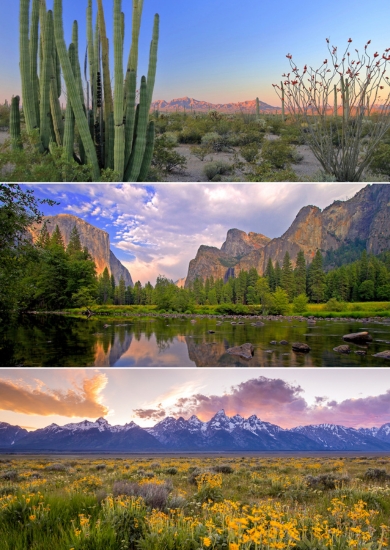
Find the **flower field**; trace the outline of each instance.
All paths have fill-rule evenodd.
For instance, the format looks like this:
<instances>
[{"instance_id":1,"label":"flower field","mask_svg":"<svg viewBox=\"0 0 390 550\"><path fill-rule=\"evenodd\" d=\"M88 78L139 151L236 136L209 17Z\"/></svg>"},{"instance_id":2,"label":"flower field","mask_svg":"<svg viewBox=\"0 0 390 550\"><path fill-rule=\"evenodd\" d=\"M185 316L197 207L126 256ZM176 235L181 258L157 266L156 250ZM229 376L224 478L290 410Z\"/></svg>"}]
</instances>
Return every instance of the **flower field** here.
<instances>
[{"instance_id":1,"label":"flower field","mask_svg":"<svg viewBox=\"0 0 390 550\"><path fill-rule=\"evenodd\" d=\"M337 458L333 456L307 457L238 456L142 457L98 458L94 455L64 458L13 456L0 458L0 548L6 550L48 549L71 550L125 550L129 549L152 550L190 550L213 549L224 550L297 549L344 549L351 548L371 550L387 548L390 523L390 457L362 456Z\"/></svg>"}]
</instances>

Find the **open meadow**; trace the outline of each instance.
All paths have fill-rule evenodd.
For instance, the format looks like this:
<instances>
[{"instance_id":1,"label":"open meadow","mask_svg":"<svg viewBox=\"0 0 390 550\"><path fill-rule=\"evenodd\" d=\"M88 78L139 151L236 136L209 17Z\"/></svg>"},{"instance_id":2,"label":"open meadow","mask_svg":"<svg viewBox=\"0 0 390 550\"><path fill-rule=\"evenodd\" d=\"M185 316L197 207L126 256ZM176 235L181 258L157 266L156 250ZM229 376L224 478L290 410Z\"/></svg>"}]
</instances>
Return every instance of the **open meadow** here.
<instances>
[{"instance_id":1,"label":"open meadow","mask_svg":"<svg viewBox=\"0 0 390 550\"><path fill-rule=\"evenodd\" d=\"M190 550L205 549L253 550L276 548L316 549L337 548L379 549L388 547L390 500L390 456L364 455L342 457L334 454L311 456L236 455L162 456L149 457L129 455L120 457L74 456L3 456L0 462L0 530L1 549L8 550L54 548L63 550L154 549Z\"/></svg>"}]
</instances>

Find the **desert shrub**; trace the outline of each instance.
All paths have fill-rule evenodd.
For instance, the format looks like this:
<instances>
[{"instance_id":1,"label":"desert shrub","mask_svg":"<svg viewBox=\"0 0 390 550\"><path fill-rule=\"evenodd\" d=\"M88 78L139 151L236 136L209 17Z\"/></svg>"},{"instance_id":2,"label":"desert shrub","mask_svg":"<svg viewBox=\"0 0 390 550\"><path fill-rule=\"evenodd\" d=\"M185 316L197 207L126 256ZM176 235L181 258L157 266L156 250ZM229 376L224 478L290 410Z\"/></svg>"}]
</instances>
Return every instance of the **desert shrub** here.
<instances>
[{"instance_id":1,"label":"desert shrub","mask_svg":"<svg viewBox=\"0 0 390 550\"><path fill-rule=\"evenodd\" d=\"M164 135L165 139L168 144L176 146L178 142L178 137L177 133L171 131L167 131Z\"/></svg>"},{"instance_id":2,"label":"desert shrub","mask_svg":"<svg viewBox=\"0 0 390 550\"><path fill-rule=\"evenodd\" d=\"M197 480L197 479L199 476L207 471L206 469L202 469L197 467L192 467L188 469L191 470L192 470L188 478L188 482L191 484L195 484L196 486Z\"/></svg>"},{"instance_id":3,"label":"desert shrub","mask_svg":"<svg viewBox=\"0 0 390 550\"><path fill-rule=\"evenodd\" d=\"M252 165L250 172L246 174L246 180L254 182L284 182L286 181L291 182L300 181L300 180L296 173L290 169L279 170L274 167L270 162L263 162L259 165Z\"/></svg>"},{"instance_id":4,"label":"desert shrub","mask_svg":"<svg viewBox=\"0 0 390 550\"><path fill-rule=\"evenodd\" d=\"M182 131L178 134L178 139L180 143L199 144L201 143L202 135L201 131L199 129L192 127L184 127Z\"/></svg>"},{"instance_id":5,"label":"desert shrub","mask_svg":"<svg viewBox=\"0 0 390 550\"><path fill-rule=\"evenodd\" d=\"M16 481L19 479L19 475L17 471L15 470L9 470L0 474L0 479L2 479L8 481Z\"/></svg>"},{"instance_id":6,"label":"desert shrub","mask_svg":"<svg viewBox=\"0 0 390 550\"><path fill-rule=\"evenodd\" d=\"M166 468L165 473L169 475L176 475L178 473L178 469L174 467L168 467L170 468Z\"/></svg>"},{"instance_id":7,"label":"desert shrub","mask_svg":"<svg viewBox=\"0 0 390 550\"><path fill-rule=\"evenodd\" d=\"M116 496L123 495L127 496L142 497L144 500L146 505L155 509L165 509L169 495L172 490L172 484L167 482L163 483L153 483L153 482L141 484L123 481L116 481L113 486L113 495Z\"/></svg>"},{"instance_id":8,"label":"desert shrub","mask_svg":"<svg viewBox=\"0 0 390 550\"><path fill-rule=\"evenodd\" d=\"M102 463L97 465L96 466L96 470L101 471L101 470L105 470L106 468L106 464Z\"/></svg>"},{"instance_id":9,"label":"desert shrub","mask_svg":"<svg viewBox=\"0 0 390 550\"><path fill-rule=\"evenodd\" d=\"M190 147L191 154L192 154L200 160L203 161L208 154L210 153L210 149L206 146L202 146L194 145Z\"/></svg>"},{"instance_id":10,"label":"desert shrub","mask_svg":"<svg viewBox=\"0 0 390 550\"><path fill-rule=\"evenodd\" d=\"M159 462L153 462L150 464L150 468L153 470L157 470L161 469L161 463Z\"/></svg>"},{"instance_id":11,"label":"desert shrub","mask_svg":"<svg viewBox=\"0 0 390 550\"><path fill-rule=\"evenodd\" d=\"M215 152L226 151L228 148L228 142L227 135L222 135L216 132L209 132L204 135L201 140L201 144L207 147L211 150Z\"/></svg>"},{"instance_id":12,"label":"desert shrub","mask_svg":"<svg viewBox=\"0 0 390 550\"><path fill-rule=\"evenodd\" d=\"M158 170L164 173L168 173L177 170L183 170L186 166L186 161L185 157L174 150L174 144L170 140L166 138L166 133L155 139L155 144L152 161L152 167L154 167Z\"/></svg>"},{"instance_id":13,"label":"desert shrub","mask_svg":"<svg viewBox=\"0 0 390 550\"><path fill-rule=\"evenodd\" d=\"M255 161L258 157L259 153L259 146L253 143L251 144L245 145L241 147L239 151L241 155L247 162L251 163Z\"/></svg>"},{"instance_id":14,"label":"desert shrub","mask_svg":"<svg viewBox=\"0 0 390 550\"><path fill-rule=\"evenodd\" d=\"M220 464L222 465L218 465L214 466L211 468L213 472L226 474L230 474L234 472L234 469L230 466L226 464Z\"/></svg>"},{"instance_id":15,"label":"desert shrub","mask_svg":"<svg viewBox=\"0 0 390 550\"><path fill-rule=\"evenodd\" d=\"M313 476L309 475L305 477L305 481L310 488L324 490L331 490L335 489L338 485L350 482L348 476L338 476L332 473L325 473L317 476Z\"/></svg>"},{"instance_id":16,"label":"desert shrub","mask_svg":"<svg viewBox=\"0 0 390 550\"><path fill-rule=\"evenodd\" d=\"M263 162L267 162L271 164L272 167L279 169L284 169L290 165L294 160L294 148L290 144L285 141L280 139L269 141L271 140L265 140L262 147L261 151L261 155Z\"/></svg>"},{"instance_id":17,"label":"desert shrub","mask_svg":"<svg viewBox=\"0 0 390 550\"><path fill-rule=\"evenodd\" d=\"M376 481L384 481L390 479L390 477L387 473L386 470L377 468L368 468L364 475L365 480Z\"/></svg>"},{"instance_id":18,"label":"desert shrub","mask_svg":"<svg viewBox=\"0 0 390 550\"><path fill-rule=\"evenodd\" d=\"M53 464L47 465L45 468L45 470L50 471L66 471L67 469L67 467L62 463L55 463Z\"/></svg>"},{"instance_id":19,"label":"desert shrub","mask_svg":"<svg viewBox=\"0 0 390 550\"><path fill-rule=\"evenodd\" d=\"M380 143L373 153L371 162L369 168L371 172L375 174L386 175L390 175L390 144L384 143Z\"/></svg>"},{"instance_id":20,"label":"desert shrub","mask_svg":"<svg viewBox=\"0 0 390 550\"><path fill-rule=\"evenodd\" d=\"M203 171L206 176L209 180L213 180L217 175L222 175L230 173L232 169L232 165L223 161L215 161L208 163L204 166Z\"/></svg>"}]
</instances>

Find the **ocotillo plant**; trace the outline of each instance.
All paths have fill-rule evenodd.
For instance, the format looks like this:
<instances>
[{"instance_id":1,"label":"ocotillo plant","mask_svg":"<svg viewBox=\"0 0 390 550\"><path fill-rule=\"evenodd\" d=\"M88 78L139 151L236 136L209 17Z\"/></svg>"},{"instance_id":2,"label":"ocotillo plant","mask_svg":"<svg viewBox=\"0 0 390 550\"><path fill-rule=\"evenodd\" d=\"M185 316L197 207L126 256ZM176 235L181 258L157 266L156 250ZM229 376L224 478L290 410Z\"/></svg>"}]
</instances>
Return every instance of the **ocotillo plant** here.
<instances>
[{"instance_id":1,"label":"ocotillo plant","mask_svg":"<svg viewBox=\"0 0 390 550\"><path fill-rule=\"evenodd\" d=\"M143 0L132 0L132 40L125 79L123 72L123 51L125 23L121 0L114 0L113 42L114 52L114 91L112 95L109 61L109 42L107 35L102 0L97 0L96 22L93 29L92 0L88 0L86 19L87 35L87 52L84 65L85 83L82 79L78 49L78 22L73 22L72 43L67 47L64 39L62 5L62 0L54 0L53 11L47 10L45 0L20 0L20 67L22 86L22 101L27 133L39 132L41 150L49 154L53 143L63 147L63 156L69 160L73 158L78 163L91 165L93 182L100 179L102 170L109 168L115 171L120 181L140 181L146 177L150 167L154 144L154 122L148 122L156 73L159 30L159 16L155 14L147 77L141 77L139 104L136 105L138 50ZM20 133L20 122L15 110L17 103L16 97L13 102L15 115L11 117L11 132L13 144ZM59 99L63 91L67 101L64 121ZM65 90L61 89L61 75L65 84Z\"/></svg>"},{"instance_id":2,"label":"ocotillo plant","mask_svg":"<svg viewBox=\"0 0 390 550\"><path fill-rule=\"evenodd\" d=\"M372 161L373 154L385 134L390 128L390 102L389 79L386 74L390 59L390 49L385 50L381 56L378 52L369 54L369 41L365 44L363 55L356 49L353 55L349 50L353 39L348 39L348 44L342 55L338 54L337 47L330 46L327 38L329 56L317 70L304 64L303 70L298 68L290 53L286 56L290 61L291 72L282 75L285 79L281 85L273 85L280 99L284 96L286 112L297 122L302 131L302 135L326 173L331 174L339 181L359 181ZM342 116L337 116L337 92L341 98ZM370 132L363 132L366 123L370 123ZM376 117L370 117L374 112Z\"/></svg>"}]
</instances>

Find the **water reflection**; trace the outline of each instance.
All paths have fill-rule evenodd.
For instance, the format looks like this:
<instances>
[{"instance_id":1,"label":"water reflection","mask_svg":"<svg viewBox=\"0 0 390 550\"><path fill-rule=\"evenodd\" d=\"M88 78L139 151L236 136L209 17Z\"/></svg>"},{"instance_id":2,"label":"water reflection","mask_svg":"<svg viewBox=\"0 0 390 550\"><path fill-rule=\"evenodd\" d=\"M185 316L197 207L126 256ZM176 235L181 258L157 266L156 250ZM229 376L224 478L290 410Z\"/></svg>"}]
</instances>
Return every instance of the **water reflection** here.
<instances>
[{"instance_id":1,"label":"water reflection","mask_svg":"<svg viewBox=\"0 0 390 550\"><path fill-rule=\"evenodd\" d=\"M47 316L25 316L16 324L0 335L0 366L37 367L180 367L334 367L389 367L389 361L371 356L375 353L389 349L390 335L390 325L384 321L362 325L362 321L319 321L315 324L296 320L266 320L264 326L254 326L250 319L246 319L240 324L232 324L232 320L198 319L194 322L187 318L132 320L126 323L113 322L104 328L105 321L97 319L84 320L51 315ZM351 343L352 354L340 355L332 349L343 343L342 335L368 329L375 340L367 346L357 346ZM248 360L227 354L227 349L250 341L254 347L253 359ZM309 354L301 354L291 351L292 342L305 342L312 348ZM366 350L367 356L361 356L354 354L358 350ZM282 344L282 339L289 343Z\"/></svg>"}]
</instances>

